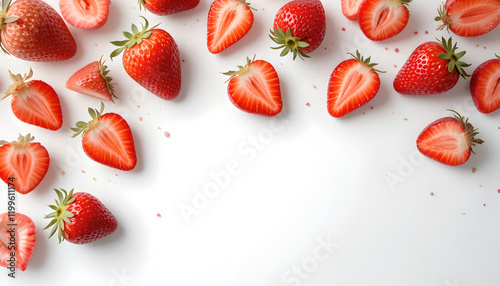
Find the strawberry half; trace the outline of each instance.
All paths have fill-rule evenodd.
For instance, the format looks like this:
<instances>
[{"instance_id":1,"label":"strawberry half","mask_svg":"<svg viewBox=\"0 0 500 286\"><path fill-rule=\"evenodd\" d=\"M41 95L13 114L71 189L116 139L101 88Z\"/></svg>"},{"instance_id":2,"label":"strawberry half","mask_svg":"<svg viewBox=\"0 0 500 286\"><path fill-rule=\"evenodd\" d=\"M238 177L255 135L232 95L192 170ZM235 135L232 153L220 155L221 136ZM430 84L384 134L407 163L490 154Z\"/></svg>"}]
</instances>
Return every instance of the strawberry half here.
<instances>
[{"instance_id":1,"label":"strawberry half","mask_svg":"<svg viewBox=\"0 0 500 286\"><path fill-rule=\"evenodd\" d=\"M113 97L116 98L113 85L111 82L112 78L108 76L109 71L102 60L98 61L95 61L87 65L76 72L67 80L65 87L73 91L106 101L113 101Z\"/></svg>"},{"instance_id":2,"label":"strawberry half","mask_svg":"<svg viewBox=\"0 0 500 286\"><path fill-rule=\"evenodd\" d=\"M466 118L454 111L450 110L455 113L455 117L447 117L436 120L427 126L419 135L416 142L418 150L424 155L446 165L456 166L465 163L473 152L472 147L478 144L482 144L483 140L474 137L479 133Z\"/></svg>"},{"instance_id":3,"label":"strawberry half","mask_svg":"<svg viewBox=\"0 0 500 286\"><path fill-rule=\"evenodd\" d=\"M85 0L81 1L69 0L60 0L59 3L60 10L63 18L71 25L78 28L89 29L96 29L102 27L107 21L109 13L109 8L110 0Z\"/></svg>"},{"instance_id":4,"label":"strawberry half","mask_svg":"<svg viewBox=\"0 0 500 286\"><path fill-rule=\"evenodd\" d=\"M443 93L449 90L455 86L460 76L464 78L469 76L463 68L471 65L459 60L467 53L464 51L456 53L457 43L453 44L451 38L446 41L443 36L441 42L427 42L420 45L414 50L396 76L393 83L394 88L398 93L414 95L431 95Z\"/></svg>"},{"instance_id":5,"label":"strawberry half","mask_svg":"<svg viewBox=\"0 0 500 286\"><path fill-rule=\"evenodd\" d=\"M380 87L380 80L378 74L379 71L375 69L376 63L370 63L371 57L364 59L357 50L356 55L352 55L355 59L349 59L342 62L335 68L330 77L328 88L328 95L327 106L329 114L334 117L341 117L360 107L373 99L378 92Z\"/></svg>"},{"instance_id":6,"label":"strawberry half","mask_svg":"<svg viewBox=\"0 0 500 286\"><path fill-rule=\"evenodd\" d=\"M21 213L9 212L0 215L0 267L14 267L22 271L26 270L34 251L36 240L36 228L34 222L27 216Z\"/></svg>"},{"instance_id":7,"label":"strawberry half","mask_svg":"<svg viewBox=\"0 0 500 286\"><path fill-rule=\"evenodd\" d=\"M460 36L471 37L482 35L487 33L494 29L500 22L500 0L447 0L445 4L438 9L438 16L434 19L437 21L442 21L442 24L436 29L441 30L445 28Z\"/></svg>"},{"instance_id":8,"label":"strawberry half","mask_svg":"<svg viewBox=\"0 0 500 286\"><path fill-rule=\"evenodd\" d=\"M52 228L49 238L53 236L56 232L60 243L65 240L74 244L87 244L107 236L113 233L117 229L118 223L116 219L113 215L100 200L91 194L83 192L73 193L73 189L69 193L63 189L60 190L54 189L57 195L56 205L49 206L54 212L45 216L46 219L51 219L50 223L43 229Z\"/></svg>"},{"instance_id":9,"label":"strawberry half","mask_svg":"<svg viewBox=\"0 0 500 286\"><path fill-rule=\"evenodd\" d=\"M195 8L200 2L200 0L185 0L181 1L175 0L139 0L140 8L144 7L145 9L154 14L164 16L173 14Z\"/></svg>"},{"instance_id":10,"label":"strawberry half","mask_svg":"<svg viewBox=\"0 0 500 286\"><path fill-rule=\"evenodd\" d=\"M92 120L88 122L80 121L76 123L76 127L71 128L75 133L72 138L82 134L82 146L85 153L92 159L97 162L110 167L126 171L131 170L136 166L137 161L134 142L131 130L127 122L119 114L113 113L109 113L103 114L104 109L104 105L101 101L101 106L100 110L89 108L88 110Z\"/></svg>"},{"instance_id":11,"label":"strawberry half","mask_svg":"<svg viewBox=\"0 0 500 286\"><path fill-rule=\"evenodd\" d=\"M32 142L35 138L29 134L25 136L19 135L18 140L9 143L5 141L0 141L0 178L7 184L15 189L18 193L23 194L29 193L38 186L48 171L50 160L49 154L44 146L37 142Z\"/></svg>"},{"instance_id":12,"label":"strawberry half","mask_svg":"<svg viewBox=\"0 0 500 286\"><path fill-rule=\"evenodd\" d=\"M273 66L268 62L263 60L250 60L248 57L246 66L239 66L239 71L230 71L223 74L230 76L228 87L228 94L231 101L236 107L246 112L268 116L274 116L280 113L282 109L282 102L279 78L277 73Z\"/></svg>"},{"instance_id":13,"label":"strawberry half","mask_svg":"<svg viewBox=\"0 0 500 286\"><path fill-rule=\"evenodd\" d=\"M248 33L252 26L254 18L251 9L250 4L243 0L215 0L211 5L208 16L207 29L207 43L208 49L211 53L216 54L221 52L237 42Z\"/></svg>"},{"instance_id":14,"label":"strawberry half","mask_svg":"<svg viewBox=\"0 0 500 286\"><path fill-rule=\"evenodd\" d=\"M498 55L496 59L491 59L478 66L472 75L470 83L470 90L473 101L479 112L486 113L490 113L500 108L500 58Z\"/></svg>"},{"instance_id":15,"label":"strawberry half","mask_svg":"<svg viewBox=\"0 0 500 286\"><path fill-rule=\"evenodd\" d=\"M7 95L1 99L4 99L12 95L11 108L15 116L20 120L26 123L30 124L51 130L57 130L61 127L63 122L62 113L59 97L51 86L44 82L39 80L26 81L34 75L31 68L29 73L23 77L19 74L14 75L9 71L13 83L4 93Z\"/></svg>"},{"instance_id":16,"label":"strawberry half","mask_svg":"<svg viewBox=\"0 0 500 286\"><path fill-rule=\"evenodd\" d=\"M360 28L366 37L374 41L381 41L395 36L405 29L409 19L409 12L407 6L412 0L366 0L359 6L359 24Z\"/></svg>"},{"instance_id":17,"label":"strawberry half","mask_svg":"<svg viewBox=\"0 0 500 286\"><path fill-rule=\"evenodd\" d=\"M359 10L360 5L362 4L364 0L341 0L341 7L343 15L348 19L354 21L358 20Z\"/></svg>"}]
</instances>

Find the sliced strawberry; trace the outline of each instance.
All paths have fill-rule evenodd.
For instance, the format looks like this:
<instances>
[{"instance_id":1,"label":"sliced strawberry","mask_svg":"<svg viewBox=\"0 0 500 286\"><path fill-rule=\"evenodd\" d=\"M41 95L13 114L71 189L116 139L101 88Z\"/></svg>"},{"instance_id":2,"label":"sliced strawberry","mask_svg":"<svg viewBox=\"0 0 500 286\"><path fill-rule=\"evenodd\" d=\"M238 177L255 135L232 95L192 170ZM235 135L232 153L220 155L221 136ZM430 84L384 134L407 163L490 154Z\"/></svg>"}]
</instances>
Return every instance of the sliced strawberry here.
<instances>
[{"instance_id":1,"label":"sliced strawberry","mask_svg":"<svg viewBox=\"0 0 500 286\"><path fill-rule=\"evenodd\" d=\"M465 163L469 158L472 151L472 146L484 143L481 139L474 138L478 133L476 129L462 116L455 111L455 117L447 117L436 120L427 126L420 134L417 139L416 144L419 151L424 155L446 165L456 166Z\"/></svg>"},{"instance_id":2,"label":"sliced strawberry","mask_svg":"<svg viewBox=\"0 0 500 286\"><path fill-rule=\"evenodd\" d=\"M109 71L103 61L101 60L90 63L73 74L66 83L66 88L71 90L77 92L106 101L113 101L113 97L116 97L112 83L111 84L112 78L108 76Z\"/></svg>"},{"instance_id":3,"label":"sliced strawberry","mask_svg":"<svg viewBox=\"0 0 500 286\"><path fill-rule=\"evenodd\" d=\"M136 165L137 161L134 142L130 128L127 122L119 114L113 113L102 114L104 109L104 105L102 102L100 110L89 108L89 113L93 119L89 122L85 122L81 121L77 122L75 127L70 129L76 132L73 137L83 133L82 145L84 152L92 159L97 162L113 168L129 171L133 169Z\"/></svg>"},{"instance_id":4,"label":"sliced strawberry","mask_svg":"<svg viewBox=\"0 0 500 286\"><path fill-rule=\"evenodd\" d=\"M26 215L19 213L9 212L0 215L0 267L14 267L22 271L25 271L32 256L34 251L36 239L36 227L32 220Z\"/></svg>"},{"instance_id":5,"label":"sliced strawberry","mask_svg":"<svg viewBox=\"0 0 500 286\"><path fill-rule=\"evenodd\" d=\"M376 70L373 68L377 63L370 63L370 58L364 59L357 50L354 59L349 59L342 62L335 68L330 77L328 88L328 98L327 105L329 114L334 117L341 117L360 107L373 99L378 92L380 87L380 80Z\"/></svg>"},{"instance_id":6,"label":"sliced strawberry","mask_svg":"<svg viewBox=\"0 0 500 286\"><path fill-rule=\"evenodd\" d=\"M359 9L359 26L366 37L374 41L381 41L395 36L401 32L407 25L409 18L409 12L406 5L413 0L364 0Z\"/></svg>"},{"instance_id":7,"label":"sliced strawberry","mask_svg":"<svg viewBox=\"0 0 500 286\"><path fill-rule=\"evenodd\" d=\"M50 163L50 158L48 153L44 146L37 142L32 142L35 138L29 134L25 136L19 136L18 141L8 143L0 140L0 178L7 184L11 185L19 194L27 194L37 187L46 174Z\"/></svg>"},{"instance_id":8,"label":"sliced strawberry","mask_svg":"<svg viewBox=\"0 0 500 286\"><path fill-rule=\"evenodd\" d=\"M221 52L238 41L248 33L253 23L253 14L249 5L245 0L216 0L211 5L208 16L207 31L207 43L208 49L211 53L216 54Z\"/></svg>"},{"instance_id":9,"label":"sliced strawberry","mask_svg":"<svg viewBox=\"0 0 500 286\"><path fill-rule=\"evenodd\" d=\"M478 66L472 75L470 85L470 89L473 101L478 110L483 113L490 113L500 108L500 57L497 56L497 59L492 59L485 62Z\"/></svg>"},{"instance_id":10,"label":"sliced strawberry","mask_svg":"<svg viewBox=\"0 0 500 286\"><path fill-rule=\"evenodd\" d=\"M223 74L231 76L228 85L228 94L232 103L241 110L251 113L269 116L274 116L281 112L282 108L282 102L279 78L277 73L273 66L268 62L263 60L250 60L248 57L246 66L239 66L239 71L230 71Z\"/></svg>"},{"instance_id":11,"label":"sliced strawberry","mask_svg":"<svg viewBox=\"0 0 500 286\"><path fill-rule=\"evenodd\" d=\"M109 13L109 8L110 0L60 0L59 5L63 18L72 26L85 29L96 29L102 27L107 21Z\"/></svg>"},{"instance_id":12,"label":"sliced strawberry","mask_svg":"<svg viewBox=\"0 0 500 286\"><path fill-rule=\"evenodd\" d=\"M360 6L364 0L341 0L341 6L343 15L350 20L354 21L358 20L359 8Z\"/></svg>"},{"instance_id":13,"label":"sliced strawberry","mask_svg":"<svg viewBox=\"0 0 500 286\"><path fill-rule=\"evenodd\" d=\"M51 130L57 130L61 127L63 122L60 102L58 96L52 87L43 81L37 80L26 81L32 77L33 72L30 68L29 74L23 77L19 74L14 75L9 71L13 84L5 91L6 97L12 95L11 107L14 114L18 119L26 123L34 125Z\"/></svg>"}]
</instances>

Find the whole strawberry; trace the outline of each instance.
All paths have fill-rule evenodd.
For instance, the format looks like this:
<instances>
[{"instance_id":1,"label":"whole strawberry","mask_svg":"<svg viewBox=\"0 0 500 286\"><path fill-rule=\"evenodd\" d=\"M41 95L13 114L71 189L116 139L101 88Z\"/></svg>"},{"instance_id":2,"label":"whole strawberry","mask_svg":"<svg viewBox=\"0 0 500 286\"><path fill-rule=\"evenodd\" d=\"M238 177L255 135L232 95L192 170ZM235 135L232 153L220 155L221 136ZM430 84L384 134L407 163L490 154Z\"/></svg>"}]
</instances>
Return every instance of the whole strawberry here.
<instances>
[{"instance_id":1,"label":"whole strawberry","mask_svg":"<svg viewBox=\"0 0 500 286\"><path fill-rule=\"evenodd\" d=\"M272 49L282 49L281 56L284 56L291 52L294 60L298 56L303 59L309 57L307 54L317 49L323 41L326 30L326 18L324 9L320 0L294 0L289 2L280 8L275 16L274 20L273 29L270 36L273 41L279 45Z\"/></svg>"},{"instance_id":2,"label":"whole strawberry","mask_svg":"<svg viewBox=\"0 0 500 286\"><path fill-rule=\"evenodd\" d=\"M488 60L479 65L472 74L470 84L470 90L473 101L479 112L486 113L490 113L499 109L500 109L500 58L497 54L497 58Z\"/></svg>"},{"instance_id":3,"label":"whole strawberry","mask_svg":"<svg viewBox=\"0 0 500 286\"><path fill-rule=\"evenodd\" d=\"M471 65L459 60L467 53L464 51L456 53L457 43L453 44L450 37L447 42L443 36L441 42L427 42L420 45L414 50L396 76L393 83L394 88L398 93L414 95L430 95L443 93L449 90L455 86L460 76L464 78L469 76L463 68Z\"/></svg>"},{"instance_id":4,"label":"whole strawberry","mask_svg":"<svg viewBox=\"0 0 500 286\"><path fill-rule=\"evenodd\" d=\"M150 12L154 14L164 16L173 14L195 8L200 2L200 0L185 0L181 1L175 0L139 0L139 4L141 8L143 7Z\"/></svg>"},{"instance_id":5,"label":"whole strawberry","mask_svg":"<svg viewBox=\"0 0 500 286\"><path fill-rule=\"evenodd\" d=\"M58 198L55 205L49 205L53 212L44 217L51 220L49 224L43 229L52 228L49 238L53 236L56 232L60 243L64 240L74 244L87 244L102 238L111 234L117 229L118 223L116 219L113 215L100 200L91 194L83 192L73 193L73 189L69 193L63 189L59 190L55 189Z\"/></svg>"},{"instance_id":6,"label":"whole strawberry","mask_svg":"<svg viewBox=\"0 0 500 286\"><path fill-rule=\"evenodd\" d=\"M2 0L2 10L0 13L0 45L3 52L11 54L16 57L27 61L44 62L49 62L66 60L72 58L78 49L75 41L64 21L54 8L43 1L39 0L17 0L11 5L11 0Z\"/></svg>"},{"instance_id":7,"label":"whole strawberry","mask_svg":"<svg viewBox=\"0 0 500 286\"><path fill-rule=\"evenodd\" d=\"M132 24L132 33L128 32L123 33L127 39L123 41L115 41L111 44L121 47L112 52L111 59L123 52L122 62L125 70L129 76L142 86L152 93L161 98L167 100L171 100L175 98L179 95L181 87L181 74L180 57L178 47L172 36L164 30L155 27L149 28L149 23L146 18L144 23L140 32L136 25Z\"/></svg>"}]
</instances>

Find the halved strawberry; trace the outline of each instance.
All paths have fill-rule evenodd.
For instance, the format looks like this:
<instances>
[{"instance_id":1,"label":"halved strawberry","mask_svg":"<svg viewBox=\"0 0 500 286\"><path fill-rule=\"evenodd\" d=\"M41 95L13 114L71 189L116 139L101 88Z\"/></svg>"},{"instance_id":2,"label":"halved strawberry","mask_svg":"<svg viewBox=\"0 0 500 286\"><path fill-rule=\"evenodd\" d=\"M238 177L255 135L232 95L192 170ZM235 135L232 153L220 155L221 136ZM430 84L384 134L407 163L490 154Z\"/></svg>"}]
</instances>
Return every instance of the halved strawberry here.
<instances>
[{"instance_id":1,"label":"halved strawberry","mask_svg":"<svg viewBox=\"0 0 500 286\"><path fill-rule=\"evenodd\" d=\"M244 0L215 0L211 5L208 16L207 31L207 43L208 49L211 53L216 54L221 52L237 42L244 36L246 35L252 26L254 20L250 5Z\"/></svg>"},{"instance_id":2,"label":"halved strawberry","mask_svg":"<svg viewBox=\"0 0 500 286\"><path fill-rule=\"evenodd\" d=\"M354 21L358 20L359 10L360 5L361 5L364 0L341 0L341 7L343 15L350 20Z\"/></svg>"},{"instance_id":3,"label":"halved strawberry","mask_svg":"<svg viewBox=\"0 0 500 286\"><path fill-rule=\"evenodd\" d=\"M381 41L395 36L401 32L407 25L409 18L409 12L406 6L413 0L366 0L359 6L359 26L366 37L374 41Z\"/></svg>"},{"instance_id":4,"label":"halved strawberry","mask_svg":"<svg viewBox=\"0 0 500 286\"><path fill-rule=\"evenodd\" d=\"M497 54L497 59L491 59L478 66L472 75L470 83L470 90L474 104L481 113L490 113L500 108L500 58Z\"/></svg>"},{"instance_id":5,"label":"halved strawberry","mask_svg":"<svg viewBox=\"0 0 500 286\"><path fill-rule=\"evenodd\" d=\"M417 148L422 154L443 164L455 166L463 164L467 161L473 151L471 147L477 144L482 144L483 140L474 137L479 133L466 118L454 111L450 110L455 113L455 117L447 117L436 120L430 124L421 132L416 141Z\"/></svg>"},{"instance_id":6,"label":"halved strawberry","mask_svg":"<svg viewBox=\"0 0 500 286\"><path fill-rule=\"evenodd\" d=\"M69 24L75 27L86 29L96 29L102 27L107 21L109 13L109 8L110 0L60 0L59 5L62 16Z\"/></svg>"},{"instance_id":7,"label":"halved strawberry","mask_svg":"<svg viewBox=\"0 0 500 286\"><path fill-rule=\"evenodd\" d=\"M500 22L500 0L449 0L437 10L439 15L434 19L437 21L442 21L442 23L437 30L441 30L446 27L447 29L460 36L469 37L477 36L485 34L494 29Z\"/></svg>"},{"instance_id":8,"label":"halved strawberry","mask_svg":"<svg viewBox=\"0 0 500 286\"><path fill-rule=\"evenodd\" d=\"M14 75L9 71L13 84L3 93L7 94L2 99L12 95L11 106L13 112L16 117L23 122L51 130L57 130L62 126L63 120L60 102L58 96L52 87L43 81L37 80L26 81L32 77L33 73L31 68L29 73L23 77L19 74Z\"/></svg>"},{"instance_id":9,"label":"halved strawberry","mask_svg":"<svg viewBox=\"0 0 500 286\"><path fill-rule=\"evenodd\" d=\"M273 66L268 62L263 60L250 60L248 57L246 66L239 66L239 71L230 71L223 74L230 76L228 87L228 94L231 101L236 107L246 112L268 116L274 116L281 112L282 108L282 102L279 78L277 73Z\"/></svg>"},{"instance_id":10,"label":"halved strawberry","mask_svg":"<svg viewBox=\"0 0 500 286\"><path fill-rule=\"evenodd\" d=\"M32 142L35 138L29 134L25 136L19 135L18 140L9 143L5 141L0 141L0 178L7 184L11 185L19 194L27 194L37 187L46 174L49 166L50 160L49 154L44 146L37 142Z\"/></svg>"},{"instance_id":11,"label":"halved strawberry","mask_svg":"<svg viewBox=\"0 0 500 286\"><path fill-rule=\"evenodd\" d=\"M70 77L66 83L66 88L71 90L77 92L93 97L106 101L113 101L113 97L115 97L113 85L111 82L112 78L108 76L109 71L102 60L98 61L95 61L87 65L76 72Z\"/></svg>"},{"instance_id":12,"label":"halved strawberry","mask_svg":"<svg viewBox=\"0 0 500 286\"><path fill-rule=\"evenodd\" d=\"M133 169L136 165L137 161L134 142L130 127L123 117L115 113L109 113L103 114L104 109L104 105L101 101L101 106L100 110L89 108L88 110L92 120L88 122L80 121L76 122L76 127L71 128L75 133L73 137L82 134L82 146L85 153L92 159L97 162L110 167L128 171Z\"/></svg>"},{"instance_id":13,"label":"halved strawberry","mask_svg":"<svg viewBox=\"0 0 500 286\"><path fill-rule=\"evenodd\" d=\"M334 117L341 117L360 107L373 99L378 92L380 87L380 80L378 74L378 70L374 69L375 63L370 63L370 57L364 59L357 50L356 55L352 55L355 59L349 59L342 62L336 67L332 73L329 81L327 106L329 114Z\"/></svg>"},{"instance_id":14,"label":"halved strawberry","mask_svg":"<svg viewBox=\"0 0 500 286\"><path fill-rule=\"evenodd\" d=\"M20 213L11 212L0 214L0 267L14 267L22 271L25 271L32 256L34 251L36 240L36 228L34 222L27 216Z\"/></svg>"}]
</instances>

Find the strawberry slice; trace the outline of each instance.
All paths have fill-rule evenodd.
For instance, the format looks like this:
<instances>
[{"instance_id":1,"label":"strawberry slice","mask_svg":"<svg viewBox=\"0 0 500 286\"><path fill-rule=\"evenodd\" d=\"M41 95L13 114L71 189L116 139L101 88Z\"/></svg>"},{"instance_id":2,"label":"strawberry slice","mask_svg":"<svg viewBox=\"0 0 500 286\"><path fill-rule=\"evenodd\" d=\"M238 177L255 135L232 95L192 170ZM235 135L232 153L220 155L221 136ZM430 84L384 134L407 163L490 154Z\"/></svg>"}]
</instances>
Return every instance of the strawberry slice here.
<instances>
[{"instance_id":1,"label":"strawberry slice","mask_svg":"<svg viewBox=\"0 0 500 286\"><path fill-rule=\"evenodd\" d=\"M263 60L256 60L247 58L247 64L244 66L239 66L239 71L230 71L223 74L230 76L228 87L228 94L231 101L236 107L246 112L268 116L274 116L280 113L282 109L282 102L279 78L277 73L273 66L268 62Z\"/></svg>"},{"instance_id":2,"label":"strawberry slice","mask_svg":"<svg viewBox=\"0 0 500 286\"><path fill-rule=\"evenodd\" d=\"M409 18L409 12L406 6L413 0L364 0L359 9L359 26L366 37L374 41L381 41L395 36L401 32L407 25Z\"/></svg>"},{"instance_id":3,"label":"strawberry slice","mask_svg":"<svg viewBox=\"0 0 500 286\"><path fill-rule=\"evenodd\" d=\"M478 66L472 75L470 83L470 90L473 101L478 110L483 113L490 113L500 108L500 58L498 55L497 58L489 60Z\"/></svg>"},{"instance_id":4,"label":"strawberry slice","mask_svg":"<svg viewBox=\"0 0 500 286\"><path fill-rule=\"evenodd\" d=\"M80 93L106 101L113 101L113 97L116 97L113 85L111 82L112 78L108 76L109 71L102 60L98 61L95 61L87 65L76 72L70 77L66 83L66 88L76 92Z\"/></svg>"},{"instance_id":5,"label":"strawberry slice","mask_svg":"<svg viewBox=\"0 0 500 286\"><path fill-rule=\"evenodd\" d=\"M73 137L82 134L82 146L85 153L92 159L97 162L110 167L122 170L132 170L136 165L137 161L134 142L130 128L127 122L119 114L113 113L109 113L103 114L104 109L104 105L101 101L101 106L100 110L89 108L88 110L93 120L86 122L80 121L76 123L76 127L70 128L76 132Z\"/></svg>"},{"instance_id":6,"label":"strawberry slice","mask_svg":"<svg viewBox=\"0 0 500 286\"><path fill-rule=\"evenodd\" d=\"M22 271L26 270L29 262L33 254L36 240L36 227L32 220L26 215L19 213L9 212L11 213L4 213L0 215L0 267L14 267Z\"/></svg>"},{"instance_id":7,"label":"strawberry slice","mask_svg":"<svg viewBox=\"0 0 500 286\"><path fill-rule=\"evenodd\" d=\"M102 27L107 21L109 13L109 8L110 0L81 0L77 1L73 0L60 0L59 3L60 10L63 18L71 25L78 28L89 29L96 29Z\"/></svg>"},{"instance_id":8,"label":"strawberry slice","mask_svg":"<svg viewBox=\"0 0 500 286\"><path fill-rule=\"evenodd\" d=\"M51 130L57 130L61 127L63 122L60 102L58 96L52 87L43 81L37 80L26 81L32 77L33 73L31 68L29 74L23 77L19 74L14 75L9 71L13 83L5 92L6 96L2 99L12 95L11 107L14 114L18 119L26 123L34 125Z\"/></svg>"},{"instance_id":9,"label":"strawberry slice","mask_svg":"<svg viewBox=\"0 0 500 286\"><path fill-rule=\"evenodd\" d=\"M360 5L361 5L364 0L341 0L341 7L343 15L348 19L354 21L358 20L359 10Z\"/></svg>"},{"instance_id":10,"label":"strawberry slice","mask_svg":"<svg viewBox=\"0 0 500 286\"><path fill-rule=\"evenodd\" d=\"M4 141L0 141L0 178L7 184L11 185L18 193L23 194L30 193L33 189L37 187L47 173L50 161L49 154L44 146L37 142L32 142L35 138L29 134L25 136L19 136L18 141L8 143Z\"/></svg>"},{"instance_id":11,"label":"strawberry slice","mask_svg":"<svg viewBox=\"0 0 500 286\"><path fill-rule=\"evenodd\" d=\"M378 74L379 70L374 69L375 63L370 63L370 57L364 59L357 50L356 55L352 55L355 59L349 59L342 62L335 68L330 77L328 88L328 96L327 105L329 114L334 117L341 117L360 107L373 99L378 92L380 87L380 80Z\"/></svg>"},{"instance_id":12,"label":"strawberry slice","mask_svg":"<svg viewBox=\"0 0 500 286\"><path fill-rule=\"evenodd\" d=\"M479 133L466 118L454 111L450 110L455 113L455 117L447 117L436 120L423 129L418 137L416 143L418 150L424 155L446 165L457 166L465 163L473 152L472 147L478 144L482 144L483 140L474 137Z\"/></svg>"},{"instance_id":13,"label":"strawberry slice","mask_svg":"<svg viewBox=\"0 0 500 286\"><path fill-rule=\"evenodd\" d=\"M237 42L244 36L246 35L252 26L254 20L250 5L244 0L216 0L211 5L208 16L207 31L207 43L208 49L211 53L216 54L221 52Z\"/></svg>"}]
</instances>

